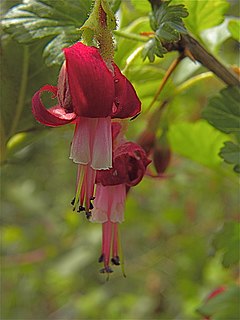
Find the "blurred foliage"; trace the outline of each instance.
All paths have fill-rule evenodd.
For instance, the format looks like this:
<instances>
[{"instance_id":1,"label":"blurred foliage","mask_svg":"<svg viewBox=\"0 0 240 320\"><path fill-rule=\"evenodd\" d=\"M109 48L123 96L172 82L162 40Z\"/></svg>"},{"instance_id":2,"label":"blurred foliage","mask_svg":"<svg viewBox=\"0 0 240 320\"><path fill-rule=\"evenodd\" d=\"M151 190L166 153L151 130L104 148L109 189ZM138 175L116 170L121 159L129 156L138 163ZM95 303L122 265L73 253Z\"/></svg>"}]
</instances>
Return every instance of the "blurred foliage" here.
<instances>
[{"instance_id":1,"label":"blurred foliage","mask_svg":"<svg viewBox=\"0 0 240 320\"><path fill-rule=\"evenodd\" d=\"M78 40L78 29L86 19L91 1L79 1L26 0L28 1L2 1L1 6L2 14L6 13L2 38L1 75L1 156L3 164L1 171L1 191L2 303L1 318L18 320L27 319L184 319L188 320L201 319L205 315L212 315L211 319L231 320L239 317L235 302L239 294L236 287L239 277L237 266L239 259L239 234L237 222L239 211L238 181L236 175L217 153L228 153L223 158L233 164L239 157L239 150L234 147L239 140L233 133L219 131L201 118L203 110L213 106L212 101L218 96L231 121L235 119L230 112L236 111L234 97L219 79L199 64L185 57L174 71L150 112L149 106L166 72L173 61L178 56L176 52L166 53L162 59L156 58L154 62L142 61L141 54L145 41L131 39L131 34L139 35L143 32L151 32L149 21L150 5L148 1L111 1L112 7L117 13L118 29L122 34L116 33L115 61L133 83L142 102L143 113L129 124L128 137L134 141L145 128L151 115L163 101L169 101L160 119L161 125L156 133L159 138L162 134L162 128L168 127L168 138L172 154L170 165L162 178L151 178L146 176L141 184L130 191L127 202L125 223L121 225L121 235L127 278L122 277L121 269L116 267L108 282L98 270L97 260L101 245L101 225L91 224L82 216L72 212L70 202L74 194L76 168L68 158L69 147L73 132L73 126L48 130L35 122L31 113L31 96L45 83L56 85L59 69L60 55L62 47ZM183 21L186 28L226 66L230 67L238 62L238 44L236 40L237 17L232 16L237 13L237 1L214 0L210 1L173 0L170 5L185 4L189 14ZM203 303L209 293L222 284L229 290L216 300L209 300L209 306ZM41 33L33 32L31 19L40 18ZM24 19L16 16L22 9L25 15ZM223 306L227 306L231 313L224 313ZM42 25L44 18L48 21L46 25ZM24 44L16 41L22 40L27 39ZM229 122L224 115L224 124ZM54 57L45 52L55 53ZM79 10L74 10L76 3Z\"/></svg>"}]
</instances>

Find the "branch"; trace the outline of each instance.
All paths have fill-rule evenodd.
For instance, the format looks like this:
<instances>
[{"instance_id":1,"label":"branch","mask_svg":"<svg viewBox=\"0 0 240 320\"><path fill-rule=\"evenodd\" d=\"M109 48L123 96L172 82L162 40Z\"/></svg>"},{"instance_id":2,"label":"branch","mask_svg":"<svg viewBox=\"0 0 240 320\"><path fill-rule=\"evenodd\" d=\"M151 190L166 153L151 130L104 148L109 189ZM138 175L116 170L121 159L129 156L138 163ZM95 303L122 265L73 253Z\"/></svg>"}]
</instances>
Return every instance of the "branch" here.
<instances>
[{"instance_id":1,"label":"branch","mask_svg":"<svg viewBox=\"0 0 240 320\"><path fill-rule=\"evenodd\" d=\"M199 42L189 35L182 35L180 40L175 42L167 43L163 44L165 48L169 51L178 50L181 54L182 52L187 56L191 58L191 59L199 62L209 70L211 71L229 86L239 86L240 82L236 75L227 68L203 47ZM148 0L151 4L153 10L157 7L161 6L162 0Z\"/></svg>"},{"instance_id":2,"label":"branch","mask_svg":"<svg viewBox=\"0 0 240 320\"><path fill-rule=\"evenodd\" d=\"M239 86L240 84L239 80L236 75L219 62L216 58L205 49L201 45L199 42L189 35L182 35L182 37L179 41L178 44L179 42L180 47L186 51L186 49L189 51L193 58L199 62L204 66L211 71L229 86Z\"/></svg>"}]
</instances>

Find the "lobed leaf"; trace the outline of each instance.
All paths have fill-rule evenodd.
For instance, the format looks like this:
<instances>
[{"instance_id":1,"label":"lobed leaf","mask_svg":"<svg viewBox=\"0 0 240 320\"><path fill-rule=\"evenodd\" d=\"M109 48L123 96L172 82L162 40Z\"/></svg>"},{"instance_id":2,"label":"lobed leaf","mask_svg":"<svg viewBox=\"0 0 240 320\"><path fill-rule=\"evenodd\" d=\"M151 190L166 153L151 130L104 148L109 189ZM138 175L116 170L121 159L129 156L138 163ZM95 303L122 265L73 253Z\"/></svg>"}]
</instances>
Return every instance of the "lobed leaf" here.
<instances>
[{"instance_id":1,"label":"lobed leaf","mask_svg":"<svg viewBox=\"0 0 240 320\"><path fill-rule=\"evenodd\" d=\"M155 37L148 41L144 47L142 54L143 61L147 56L151 63L155 60L155 56L162 57L167 52L163 45L164 42L171 42L175 41L179 39L181 33L185 33L187 32L184 26L182 19L188 16L188 13L184 5L169 5L171 1L161 2L160 7L154 7L150 15L150 24L152 29L155 33Z\"/></svg>"},{"instance_id":2,"label":"lobed leaf","mask_svg":"<svg viewBox=\"0 0 240 320\"><path fill-rule=\"evenodd\" d=\"M197 37L200 37L203 30L213 27L222 23L224 19L224 15L227 11L229 7L229 3L225 0L216 0L212 1L206 0L174 0L173 2L179 3L179 2L185 5L189 13L189 14L185 21L186 28Z\"/></svg>"},{"instance_id":3,"label":"lobed leaf","mask_svg":"<svg viewBox=\"0 0 240 320\"><path fill-rule=\"evenodd\" d=\"M196 162L211 168L217 167L221 162L221 160L218 156L218 152L219 148L223 145L224 140L226 139L225 135L221 133L213 128L205 121L200 120L194 123L183 122L171 125L168 135L169 140L173 151Z\"/></svg>"},{"instance_id":4,"label":"lobed leaf","mask_svg":"<svg viewBox=\"0 0 240 320\"><path fill-rule=\"evenodd\" d=\"M4 17L2 23L4 31L12 35L14 39L21 43L28 44L40 39L51 37L49 44L45 49L45 56L52 58L52 63L50 59L47 60L48 65L60 63L61 49L72 41L80 38L80 33L78 29L82 26L90 10L91 4L91 0L84 1L76 0L70 1L58 0L60 1L50 0L25 0L23 4L15 6L8 11ZM55 41L55 44L51 45L51 41Z\"/></svg>"},{"instance_id":5,"label":"lobed leaf","mask_svg":"<svg viewBox=\"0 0 240 320\"><path fill-rule=\"evenodd\" d=\"M219 130L229 134L232 133L236 136L237 140L239 140L240 134L240 108L239 104L240 98L240 89L237 87L229 87L222 90L219 95L212 98L203 112L202 115L209 123ZM220 156L228 163L235 164L234 171L239 172L240 171L239 164L239 153L240 147L239 142L237 145L231 142L226 142L224 147L220 150Z\"/></svg>"},{"instance_id":6,"label":"lobed leaf","mask_svg":"<svg viewBox=\"0 0 240 320\"><path fill-rule=\"evenodd\" d=\"M230 164L234 164L234 170L238 173L240 173L240 144L236 144L230 141L226 141L224 144L226 145L222 148L221 149L219 154L225 161L226 162Z\"/></svg>"},{"instance_id":7,"label":"lobed leaf","mask_svg":"<svg viewBox=\"0 0 240 320\"><path fill-rule=\"evenodd\" d=\"M229 267L237 263L238 263L240 257L239 256L239 239L240 225L239 223L234 221L229 221L231 222L226 222L223 227L215 236L212 243L216 251L217 250L222 250L223 252L223 258L222 263L224 267Z\"/></svg>"}]
</instances>

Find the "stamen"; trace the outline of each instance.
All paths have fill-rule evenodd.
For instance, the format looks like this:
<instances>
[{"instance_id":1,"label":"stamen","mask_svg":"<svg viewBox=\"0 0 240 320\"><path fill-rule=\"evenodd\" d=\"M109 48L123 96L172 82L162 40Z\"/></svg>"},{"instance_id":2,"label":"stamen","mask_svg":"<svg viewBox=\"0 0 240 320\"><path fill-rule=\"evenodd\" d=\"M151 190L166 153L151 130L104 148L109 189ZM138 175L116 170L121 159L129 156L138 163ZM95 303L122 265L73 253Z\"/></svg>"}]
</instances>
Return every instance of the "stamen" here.
<instances>
[{"instance_id":1,"label":"stamen","mask_svg":"<svg viewBox=\"0 0 240 320\"><path fill-rule=\"evenodd\" d=\"M75 197L74 197L71 202L71 205L74 205L75 203Z\"/></svg>"},{"instance_id":2,"label":"stamen","mask_svg":"<svg viewBox=\"0 0 240 320\"><path fill-rule=\"evenodd\" d=\"M105 266L107 267L100 269L100 273L112 273L113 271L109 266Z\"/></svg>"},{"instance_id":3,"label":"stamen","mask_svg":"<svg viewBox=\"0 0 240 320\"><path fill-rule=\"evenodd\" d=\"M89 208L90 210L94 209L94 207L91 201L90 202Z\"/></svg>"},{"instance_id":4,"label":"stamen","mask_svg":"<svg viewBox=\"0 0 240 320\"><path fill-rule=\"evenodd\" d=\"M90 211L86 211L85 214L86 212L86 218L89 220L91 218L92 214Z\"/></svg>"},{"instance_id":5,"label":"stamen","mask_svg":"<svg viewBox=\"0 0 240 320\"><path fill-rule=\"evenodd\" d=\"M101 254L101 255L98 260L99 264L100 263L104 261L104 254Z\"/></svg>"},{"instance_id":6,"label":"stamen","mask_svg":"<svg viewBox=\"0 0 240 320\"><path fill-rule=\"evenodd\" d=\"M120 265L120 260L119 256L116 256L112 258L111 261L114 265Z\"/></svg>"},{"instance_id":7,"label":"stamen","mask_svg":"<svg viewBox=\"0 0 240 320\"><path fill-rule=\"evenodd\" d=\"M85 207L84 207L80 205L77 211L78 212L80 212L85 211Z\"/></svg>"}]
</instances>

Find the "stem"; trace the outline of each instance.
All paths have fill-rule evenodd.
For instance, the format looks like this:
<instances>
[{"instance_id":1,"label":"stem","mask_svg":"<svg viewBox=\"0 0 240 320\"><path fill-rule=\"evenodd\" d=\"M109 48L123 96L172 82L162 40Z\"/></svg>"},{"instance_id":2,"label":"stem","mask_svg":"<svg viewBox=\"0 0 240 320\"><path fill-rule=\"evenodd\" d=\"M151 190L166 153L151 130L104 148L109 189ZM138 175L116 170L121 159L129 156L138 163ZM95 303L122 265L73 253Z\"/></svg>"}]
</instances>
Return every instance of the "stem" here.
<instances>
[{"instance_id":1,"label":"stem","mask_svg":"<svg viewBox=\"0 0 240 320\"><path fill-rule=\"evenodd\" d=\"M182 35L182 37L179 43L182 48L187 48L191 53L193 57L222 80L224 82L228 85L233 86L239 86L240 84L239 80L235 74L233 73L218 61L215 57L205 50L201 44L196 40L189 35Z\"/></svg>"},{"instance_id":2,"label":"stem","mask_svg":"<svg viewBox=\"0 0 240 320\"><path fill-rule=\"evenodd\" d=\"M176 88L174 92L173 93L173 97L174 97L180 93L183 92L198 82L202 80L212 79L214 78L214 74L210 71L207 72L203 73L202 73L195 76L189 79L182 83L178 86Z\"/></svg>"},{"instance_id":3,"label":"stem","mask_svg":"<svg viewBox=\"0 0 240 320\"><path fill-rule=\"evenodd\" d=\"M211 71L225 83L230 86L239 86L240 84L239 80L235 74L229 70L223 65L212 55L195 39L187 34L186 35L182 35L180 41L173 43L174 42L164 43L164 47L169 51L176 50L180 52L185 52L189 51L191 57L198 61L204 66ZM151 4L152 10L157 7L160 7L162 3L162 0L148 0Z\"/></svg>"},{"instance_id":4,"label":"stem","mask_svg":"<svg viewBox=\"0 0 240 320\"><path fill-rule=\"evenodd\" d=\"M155 93L154 97L146 111L146 113L150 111L151 108L156 101L162 91L162 90L167 82L169 78L180 62L182 60L183 56L182 55L178 55L180 56L172 62L172 63L165 74L160 84L160 86L156 93Z\"/></svg>"},{"instance_id":5,"label":"stem","mask_svg":"<svg viewBox=\"0 0 240 320\"><path fill-rule=\"evenodd\" d=\"M113 30L114 35L119 36L124 38L133 40L143 42L147 42L149 39L150 38L146 36L142 36L134 33L131 33L119 30L115 30L114 32Z\"/></svg>"},{"instance_id":6,"label":"stem","mask_svg":"<svg viewBox=\"0 0 240 320\"><path fill-rule=\"evenodd\" d=\"M143 45L139 47L126 59L126 65L125 67L122 71L123 74L126 74L127 71L132 62L134 62L134 61L138 56L141 52L143 48Z\"/></svg>"},{"instance_id":7,"label":"stem","mask_svg":"<svg viewBox=\"0 0 240 320\"><path fill-rule=\"evenodd\" d=\"M13 120L9 136L11 137L15 132L17 128L23 109L24 105L26 92L28 79L29 58L29 48L26 46L24 46L23 49L23 59L22 74L20 87L19 91L18 100L16 108L16 112L14 117Z\"/></svg>"}]
</instances>

